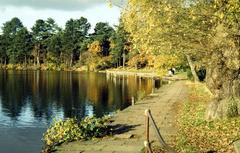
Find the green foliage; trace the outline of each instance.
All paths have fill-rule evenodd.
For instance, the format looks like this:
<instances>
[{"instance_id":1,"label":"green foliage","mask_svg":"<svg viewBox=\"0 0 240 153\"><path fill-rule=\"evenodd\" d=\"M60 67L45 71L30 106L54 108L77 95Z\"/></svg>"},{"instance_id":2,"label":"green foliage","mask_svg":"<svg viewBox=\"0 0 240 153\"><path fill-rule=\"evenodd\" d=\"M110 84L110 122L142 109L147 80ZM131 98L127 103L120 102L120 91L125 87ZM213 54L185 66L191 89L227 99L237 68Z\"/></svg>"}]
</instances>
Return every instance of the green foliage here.
<instances>
[{"instance_id":1,"label":"green foliage","mask_svg":"<svg viewBox=\"0 0 240 153\"><path fill-rule=\"evenodd\" d=\"M187 69L187 77L189 80L193 80L193 76L191 70L189 69Z\"/></svg>"},{"instance_id":2,"label":"green foliage","mask_svg":"<svg viewBox=\"0 0 240 153\"><path fill-rule=\"evenodd\" d=\"M2 50L2 56L8 56L9 63L13 63L12 64L18 63L18 58L20 58L22 54L24 54L25 51L28 51L28 47L31 47L31 43L27 46L25 45L29 43L29 37L30 37L26 29L23 25L20 19L19 19L15 17L5 23L2 29L3 31L3 36L2 34L3 40L2 38L3 43L0 45L4 45L0 48L5 49L5 53L4 54Z\"/></svg>"},{"instance_id":3,"label":"green foliage","mask_svg":"<svg viewBox=\"0 0 240 153\"><path fill-rule=\"evenodd\" d=\"M110 52L110 38L112 34L114 31L114 30L111 26L110 27L108 23L100 22L98 23L97 23L94 29L94 34L93 32L92 38L97 41L100 42L102 50L101 51L102 55L104 56L108 56Z\"/></svg>"},{"instance_id":4,"label":"green foliage","mask_svg":"<svg viewBox=\"0 0 240 153\"><path fill-rule=\"evenodd\" d=\"M87 117L82 120L81 121L79 125L80 130L81 128L81 133L82 139L89 139L95 137L100 137L106 134L107 134L107 132L106 130L108 129L109 117L107 116L102 118L91 117Z\"/></svg>"},{"instance_id":5,"label":"green foliage","mask_svg":"<svg viewBox=\"0 0 240 153\"><path fill-rule=\"evenodd\" d=\"M5 36L0 35L0 61L1 59L0 64L4 64L6 60L7 57L6 50L7 47L6 44L7 43L5 38L3 37Z\"/></svg>"},{"instance_id":6,"label":"green foliage","mask_svg":"<svg viewBox=\"0 0 240 153\"><path fill-rule=\"evenodd\" d=\"M122 66L124 67L127 60L128 60L126 56L128 54L129 50L129 43L127 39L128 38L128 34L125 30L122 23L119 23L121 24L117 27L116 32L112 33L112 35L110 39L111 44L110 45L110 53L112 56L112 60L111 62L117 67Z\"/></svg>"},{"instance_id":7,"label":"green foliage","mask_svg":"<svg viewBox=\"0 0 240 153\"><path fill-rule=\"evenodd\" d=\"M24 27L21 21L17 18L13 18L5 23L4 23L2 28L3 34L0 34L0 64L24 64L26 68L33 68L38 67L38 69L49 70L70 70L75 69L80 70L77 68L84 66L88 67L91 70L107 69L112 67L125 66L125 64L128 59L128 54L130 47L128 40L128 34L124 29L122 22L119 26L116 26L116 30L107 23L103 22L99 22L95 25L94 32L90 34L89 31L91 26L87 19L83 17L76 19L71 19L66 22L64 29L59 28L54 19L50 18L46 20L38 19L33 26L30 31ZM19 66L13 66L14 68Z\"/></svg>"},{"instance_id":8,"label":"green foliage","mask_svg":"<svg viewBox=\"0 0 240 153\"><path fill-rule=\"evenodd\" d=\"M61 60L60 59L61 52L62 50L62 42L61 33L59 33L54 35L49 39L48 44L48 46L47 61L51 63L60 64Z\"/></svg>"},{"instance_id":9,"label":"green foliage","mask_svg":"<svg viewBox=\"0 0 240 153\"><path fill-rule=\"evenodd\" d=\"M67 62L68 66L72 66L74 61L77 59L79 59L80 49L82 52L80 43L83 43L84 40L87 36L91 25L90 24L86 18L82 17L79 19L75 19L77 20L72 19L68 20L63 31L62 39L63 41L63 57L66 64Z\"/></svg>"},{"instance_id":10,"label":"green foliage","mask_svg":"<svg viewBox=\"0 0 240 153\"><path fill-rule=\"evenodd\" d=\"M68 119L64 120L54 121L52 125L50 127L44 134L43 138L44 144L48 146L52 146L65 142L76 140L80 138L81 137L80 133L80 129L78 128L78 124L76 119Z\"/></svg>"},{"instance_id":11,"label":"green foliage","mask_svg":"<svg viewBox=\"0 0 240 153\"><path fill-rule=\"evenodd\" d=\"M80 121L74 118L72 118L64 120L53 121L52 125L46 131L43 136L43 141L45 145L45 150L53 150L55 146L65 142L69 142L77 140L84 140L91 139L91 138L104 136L107 132L108 128L109 118L108 116L100 118L97 118L93 116L94 117L86 117Z\"/></svg>"}]
</instances>

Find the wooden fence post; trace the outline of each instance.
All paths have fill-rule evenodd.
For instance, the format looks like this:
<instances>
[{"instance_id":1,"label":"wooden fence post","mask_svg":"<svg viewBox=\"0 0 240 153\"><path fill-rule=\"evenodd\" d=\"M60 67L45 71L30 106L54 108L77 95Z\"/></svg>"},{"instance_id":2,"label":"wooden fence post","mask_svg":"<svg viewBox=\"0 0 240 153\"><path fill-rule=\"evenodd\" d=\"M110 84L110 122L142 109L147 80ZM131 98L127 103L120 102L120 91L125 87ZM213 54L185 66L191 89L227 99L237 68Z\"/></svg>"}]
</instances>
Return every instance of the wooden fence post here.
<instances>
[{"instance_id":1,"label":"wooden fence post","mask_svg":"<svg viewBox=\"0 0 240 153\"><path fill-rule=\"evenodd\" d=\"M148 112L151 110L147 109L145 111L145 135L146 139L145 143L146 141L149 146L149 121ZM149 147L145 146L145 153L148 153L148 148Z\"/></svg>"},{"instance_id":2,"label":"wooden fence post","mask_svg":"<svg viewBox=\"0 0 240 153\"><path fill-rule=\"evenodd\" d=\"M131 102L132 102L132 106L136 105L135 104L135 101L134 97L132 97Z\"/></svg>"}]
</instances>

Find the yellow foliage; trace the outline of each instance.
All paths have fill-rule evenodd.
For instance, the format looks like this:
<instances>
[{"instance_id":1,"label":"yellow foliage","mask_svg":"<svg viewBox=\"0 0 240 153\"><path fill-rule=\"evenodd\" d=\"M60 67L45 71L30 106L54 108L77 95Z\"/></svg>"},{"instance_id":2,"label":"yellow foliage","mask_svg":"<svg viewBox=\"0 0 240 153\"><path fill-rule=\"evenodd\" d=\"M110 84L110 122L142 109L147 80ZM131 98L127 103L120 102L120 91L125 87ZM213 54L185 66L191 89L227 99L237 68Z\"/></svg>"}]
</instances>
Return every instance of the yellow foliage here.
<instances>
[{"instance_id":1,"label":"yellow foliage","mask_svg":"<svg viewBox=\"0 0 240 153\"><path fill-rule=\"evenodd\" d=\"M180 59L178 56L170 55L159 55L155 57L154 66L154 68L159 69L168 69L174 67L175 67L180 64L182 63L181 57Z\"/></svg>"},{"instance_id":2,"label":"yellow foliage","mask_svg":"<svg viewBox=\"0 0 240 153\"><path fill-rule=\"evenodd\" d=\"M147 62L147 58L145 54L138 54L134 56L128 61L127 65L128 63L128 66L133 67L139 67L137 66L142 65L146 63Z\"/></svg>"},{"instance_id":3,"label":"yellow foliage","mask_svg":"<svg viewBox=\"0 0 240 153\"><path fill-rule=\"evenodd\" d=\"M96 55L101 53L102 51L101 43L99 41L96 41L92 42L92 43L88 45L88 52L89 50L92 54Z\"/></svg>"}]
</instances>

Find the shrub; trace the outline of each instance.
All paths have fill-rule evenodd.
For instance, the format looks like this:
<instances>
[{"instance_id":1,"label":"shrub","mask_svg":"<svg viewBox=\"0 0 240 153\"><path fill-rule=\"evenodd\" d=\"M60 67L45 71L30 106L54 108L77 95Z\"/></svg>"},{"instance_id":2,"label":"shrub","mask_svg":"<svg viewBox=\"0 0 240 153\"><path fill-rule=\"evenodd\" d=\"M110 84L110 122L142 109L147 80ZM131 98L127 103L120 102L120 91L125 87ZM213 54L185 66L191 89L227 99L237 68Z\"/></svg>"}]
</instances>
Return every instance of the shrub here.
<instances>
[{"instance_id":1,"label":"shrub","mask_svg":"<svg viewBox=\"0 0 240 153\"><path fill-rule=\"evenodd\" d=\"M189 80L193 80L193 75L190 69L187 69L187 77Z\"/></svg>"},{"instance_id":2,"label":"shrub","mask_svg":"<svg viewBox=\"0 0 240 153\"><path fill-rule=\"evenodd\" d=\"M44 134L43 136L43 140L45 147L43 151L41 152L50 152L54 150L56 146L61 144L65 142L69 142L77 140L84 140L91 139L91 138L104 136L107 132L109 120L109 117L107 117L97 118L93 116L94 117L87 117L79 121L75 118L73 118L62 120L54 121Z\"/></svg>"}]
</instances>

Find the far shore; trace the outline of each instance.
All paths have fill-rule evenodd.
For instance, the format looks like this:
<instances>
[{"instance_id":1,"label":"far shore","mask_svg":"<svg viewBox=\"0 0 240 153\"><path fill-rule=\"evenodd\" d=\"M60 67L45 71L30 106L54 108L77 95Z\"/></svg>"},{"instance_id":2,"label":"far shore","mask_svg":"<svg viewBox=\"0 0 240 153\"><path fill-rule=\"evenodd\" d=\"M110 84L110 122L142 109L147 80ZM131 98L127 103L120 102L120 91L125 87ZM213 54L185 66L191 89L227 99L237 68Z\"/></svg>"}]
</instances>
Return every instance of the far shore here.
<instances>
[{"instance_id":1,"label":"far shore","mask_svg":"<svg viewBox=\"0 0 240 153\"><path fill-rule=\"evenodd\" d=\"M168 80L172 81L179 80L186 80L187 78L181 73L177 73L176 75L170 76L167 75L161 76L153 69L140 69L120 68L112 68L104 70L90 70L86 67L88 66L81 66L79 67L75 66L68 68L66 66L62 65L59 66L54 64L48 64L34 65L14 64L9 64L7 65L0 65L0 70L32 70L51 71L63 71L82 72L93 72L106 73L107 75L118 76L136 76L142 78L150 78L156 80Z\"/></svg>"}]
</instances>

